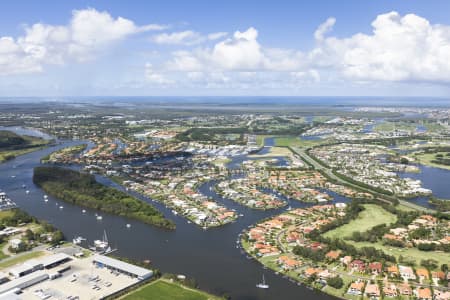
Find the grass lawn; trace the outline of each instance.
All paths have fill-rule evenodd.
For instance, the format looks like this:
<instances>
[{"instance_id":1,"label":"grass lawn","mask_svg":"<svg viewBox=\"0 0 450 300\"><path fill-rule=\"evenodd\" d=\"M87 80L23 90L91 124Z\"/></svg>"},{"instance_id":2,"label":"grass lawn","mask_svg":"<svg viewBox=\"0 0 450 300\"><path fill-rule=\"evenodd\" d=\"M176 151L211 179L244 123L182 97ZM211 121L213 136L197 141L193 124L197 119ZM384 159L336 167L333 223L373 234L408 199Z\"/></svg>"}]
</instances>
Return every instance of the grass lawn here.
<instances>
[{"instance_id":1,"label":"grass lawn","mask_svg":"<svg viewBox=\"0 0 450 300\"><path fill-rule=\"evenodd\" d=\"M397 219L395 215L387 211L381 207L377 205L373 204L364 204L364 210L360 212L357 218L349 223L332 230L325 233L325 237L334 238L342 238L351 235L353 231L358 231L363 232L377 225L386 223L394 223Z\"/></svg>"},{"instance_id":2,"label":"grass lawn","mask_svg":"<svg viewBox=\"0 0 450 300\"><path fill-rule=\"evenodd\" d=\"M25 261L30 259L39 257L44 255L46 253L43 251L35 251L24 254L18 254L17 256L11 257L12 258L0 262L0 269L7 268Z\"/></svg>"},{"instance_id":3,"label":"grass lawn","mask_svg":"<svg viewBox=\"0 0 450 300\"><path fill-rule=\"evenodd\" d=\"M414 156L420 164L426 165L428 166L440 168L450 170L450 166L436 163L431 161L436 159L435 158L436 154L443 154L445 158L447 152L437 152L435 153L428 153L418 154L414 155Z\"/></svg>"},{"instance_id":4,"label":"grass lawn","mask_svg":"<svg viewBox=\"0 0 450 300\"><path fill-rule=\"evenodd\" d=\"M157 300L206 300L210 299L215 300L222 299L222 298L208 294L205 292L198 290L191 289L183 286L177 283L172 283L166 280L160 279L149 284L137 290L121 299L130 300L144 300L148 299Z\"/></svg>"},{"instance_id":5,"label":"grass lawn","mask_svg":"<svg viewBox=\"0 0 450 300\"><path fill-rule=\"evenodd\" d=\"M14 214L12 210L3 210L5 211L0 211L0 220L1 220L6 217L10 217L14 215L12 214Z\"/></svg>"},{"instance_id":6,"label":"grass lawn","mask_svg":"<svg viewBox=\"0 0 450 300\"><path fill-rule=\"evenodd\" d=\"M375 243L365 242L352 242L352 245L359 248L364 247L374 247L378 249L382 250L387 254L395 256L398 259L400 255L416 262L416 266L420 266L420 261L424 259L429 259L431 258L438 261L438 265L444 264L449 262L449 254L444 252L439 252L431 251L429 252L425 251L421 251L416 248L400 248L384 245L380 242Z\"/></svg>"}]
</instances>

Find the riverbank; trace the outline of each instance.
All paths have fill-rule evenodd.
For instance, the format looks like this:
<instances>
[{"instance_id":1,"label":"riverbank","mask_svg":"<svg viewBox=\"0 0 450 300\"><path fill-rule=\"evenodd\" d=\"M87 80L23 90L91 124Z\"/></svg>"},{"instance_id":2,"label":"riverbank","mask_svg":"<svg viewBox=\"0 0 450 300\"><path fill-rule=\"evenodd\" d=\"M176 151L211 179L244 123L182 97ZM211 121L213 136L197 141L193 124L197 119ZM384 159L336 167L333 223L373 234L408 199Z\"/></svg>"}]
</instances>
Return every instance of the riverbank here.
<instances>
[{"instance_id":1,"label":"riverbank","mask_svg":"<svg viewBox=\"0 0 450 300\"><path fill-rule=\"evenodd\" d=\"M184 285L180 282L175 281L174 279L160 278L145 285L127 295L118 299L127 300L144 300L148 299L169 300L223 300L224 298L212 295L198 289L191 288Z\"/></svg>"}]
</instances>

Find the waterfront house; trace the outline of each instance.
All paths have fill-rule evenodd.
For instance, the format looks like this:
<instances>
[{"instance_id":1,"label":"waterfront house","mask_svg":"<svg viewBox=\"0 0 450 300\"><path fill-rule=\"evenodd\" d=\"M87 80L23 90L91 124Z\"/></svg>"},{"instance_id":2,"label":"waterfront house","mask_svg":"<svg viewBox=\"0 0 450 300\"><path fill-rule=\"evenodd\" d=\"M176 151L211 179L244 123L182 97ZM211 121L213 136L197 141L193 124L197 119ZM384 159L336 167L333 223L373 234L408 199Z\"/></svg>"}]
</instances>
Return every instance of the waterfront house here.
<instances>
[{"instance_id":1,"label":"waterfront house","mask_svg":"<svg viewBox=\"0 0 450 300\"><path fill-rule=\"evenodd\" d=\"M372 299L378 299L380 296L380 291L378 285L375 283L367 283L364 293L366 296Z\"/></svg>"},{"instance_id":2,"label":"waterfront house","mask_svg":"<svg viewBox=\"0 0 450 300\"><path fill-rule=\"evenodd\" d=\"M352 282L347 292L348 294L353 295L362 295L364 287L364 282L362 281Z\"/></svg>"},{"instance_id":3,"label":"waterfront house","mask_svg":"<svg viewBox=\"0 0 450 300\"><path fill-rule=\"evenodd\" d=\"M320 269L312 268L308 268L304 271L304 275L308 278L314 275L315 275L321 271Z\"/></svg>"}]
</instances>

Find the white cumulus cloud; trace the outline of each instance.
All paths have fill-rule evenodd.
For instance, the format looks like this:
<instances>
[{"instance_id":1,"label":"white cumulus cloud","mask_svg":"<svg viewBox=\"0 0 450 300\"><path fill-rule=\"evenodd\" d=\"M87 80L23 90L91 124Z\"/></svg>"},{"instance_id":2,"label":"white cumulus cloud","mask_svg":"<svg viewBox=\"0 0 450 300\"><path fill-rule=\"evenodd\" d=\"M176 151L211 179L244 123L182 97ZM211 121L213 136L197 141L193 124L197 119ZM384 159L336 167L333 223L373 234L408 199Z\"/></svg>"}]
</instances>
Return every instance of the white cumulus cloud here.
<instances>
[{"instance_id":1,"label":"white cumulus cloud","mask_svg":"<svg viewBox=\"0 0 450 300\"><path fill-rule=\"evenodd\" d=\"M112 43L123 39L133 34L153 30L161 30L167 28L163 25L153 24L139 26L129 19L120 17L114 18L107 12L101 12L91 8L82 10L74 10L69 25L59 26L37 23L30 26L25 26L25 34L15 39L11 37L0 37L0 75L19 73L27 73L41 71L46 64L63 64L66 60L73 59L77 61L84 61L93 58L97 52Z\"/></svg>"}]
</instances>

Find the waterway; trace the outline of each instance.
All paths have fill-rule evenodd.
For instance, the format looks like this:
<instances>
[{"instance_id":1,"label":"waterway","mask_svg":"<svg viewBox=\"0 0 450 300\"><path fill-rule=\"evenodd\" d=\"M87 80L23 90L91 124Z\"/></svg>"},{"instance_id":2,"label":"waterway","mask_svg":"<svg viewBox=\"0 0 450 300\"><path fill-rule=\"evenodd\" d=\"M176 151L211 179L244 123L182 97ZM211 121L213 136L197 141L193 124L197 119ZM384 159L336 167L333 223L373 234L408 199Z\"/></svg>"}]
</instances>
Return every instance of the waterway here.
<instances>
[{"instance_id":1,"label":"waterway","mask_svg":"<svg viewBox=\"0 0 450 300\"><path fill-rule=\"evenodd\" d=\"M82 213L82 208L59 200L49 195L49 202L44 202L44 192L32 183L33 168L40 165L40 158L60 148L83 143L70 141L18 157L0 165L0 187L24 210L40 219L47 220L61 230L69 241L76 236L83 236L91 242L95 239L101 238L103 231L106 230L111 245L119 250L115 254L138 260L150 259L154 267L166 272L185 275L196 279L201 288L216 294L228 294L234 299L252 300L257 299L281 299L285 300L296 299L335 299L328 295L299 286L265 269L256 261L247 259L240 248L236 248L236 241L242 230L264 218L280 213L286 208L267 211L257 211L245 207L218 195L211 189L215 181L208 182L199 187L200 191L228 207L236 210L238 214L244 214L236 222L214 229L204 230L193 224L188 224L185 218L173 215L170 210L160 204L142 196L136 195L142 200L151 203L177 224L176 231L167 231L129 219L100 212L93 209L86 209L86 213ZM263 273L271 289L265 290L258 289L254 286L260 281ZM292 208L312 205L286 199ZM102 183L120 188L122 188L105 177L97 177ZM95 218L96 213L103 216L101 222ZM346 201L345 197L339 197L339 201ZM131 228L126 227L127 223L131 224ZM238 161L244 158L233 158ZM29 195L24 191L29 190ZM21 187L25 184L26 188Z\"/></svg>"}]
</instances>

